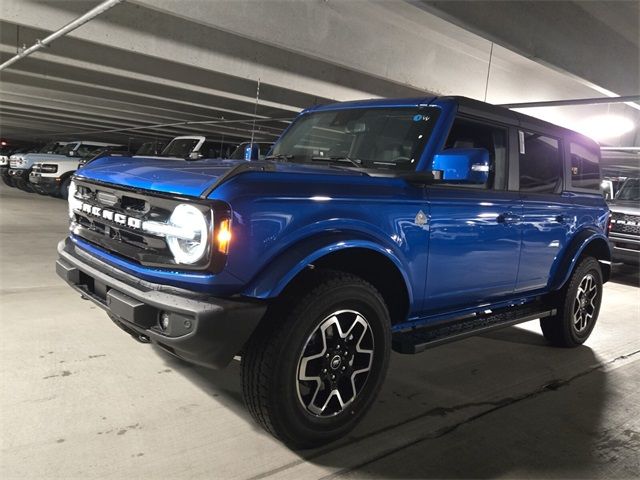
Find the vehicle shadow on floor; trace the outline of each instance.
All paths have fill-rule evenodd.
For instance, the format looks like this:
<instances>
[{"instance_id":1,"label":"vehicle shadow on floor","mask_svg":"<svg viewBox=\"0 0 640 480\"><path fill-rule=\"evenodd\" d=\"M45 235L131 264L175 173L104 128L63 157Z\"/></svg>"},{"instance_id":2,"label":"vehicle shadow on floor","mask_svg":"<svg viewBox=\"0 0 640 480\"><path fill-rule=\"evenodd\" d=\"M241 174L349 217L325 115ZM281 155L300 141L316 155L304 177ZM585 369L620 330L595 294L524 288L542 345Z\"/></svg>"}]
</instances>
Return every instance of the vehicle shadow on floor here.
<instances>
[{"instance_id":1,"label":"vehicle shadow on floor","mask_svg":"<svg viewBox=\"0 0 640 480\"><path fill-rule=\"evenodd\" d=\"M587 346L569 350L549 348L540 334L518 328L508 328L465 341L441 347L417 356L394 355L382 392L373 408L351 435L321 449L297 452L301 459L352 476L403 478L478 478L522 473L526 476L563 476L562 472L589 471L589 466L599 461L597 444L600 421L607 397L606 374L598 367L599 361ZM254 424L242 401L239 362L235 361L225 370L215 371L189 365L158 351L171 366L246 421ZM587 387L576 392L570 385L588 377ZM559 379L554 367L561 362L570 363ZM532 385L523 390L517 388L522 382L523 370ZM366 446L372 442L377 445L375 453ZM409 435L398 439L412 423ZM479 343L471 347L469 341Z\"/></svg>"},{"instance_id":2,"label":"vehicle shadow on floor","mask_svg":"<svg viewBox=\"0 0 640 480\"><path fill-rule=\"evenodd\" d=\"M634 287L640 287L640 267L631 265L621 264L617 264L613 266L610 281L616 283Z\"/></svg>"}]
</instances>

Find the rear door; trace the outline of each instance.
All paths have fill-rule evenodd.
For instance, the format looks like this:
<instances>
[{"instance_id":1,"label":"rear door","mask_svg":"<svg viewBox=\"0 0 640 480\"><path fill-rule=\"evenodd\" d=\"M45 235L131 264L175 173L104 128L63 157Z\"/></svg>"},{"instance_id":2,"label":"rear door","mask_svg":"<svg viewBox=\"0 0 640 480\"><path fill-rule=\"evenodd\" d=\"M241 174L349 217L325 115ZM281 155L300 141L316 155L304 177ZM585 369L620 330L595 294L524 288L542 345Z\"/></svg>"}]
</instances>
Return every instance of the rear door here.
<instances>
[{"instance_id":1,"label":"rear door","mask_svg":"<svg viewBox=\"0 0 640 480\"><path fill-rule=\"evenodd\" d=\"M492 166L489 181L486 185L443 184L429 188L430 216L430 237L425 310L431 311L446 310L475 306L512 293L516 283L521 238L519 220L522 208L518 192L506 190L509 143L509 126L473 118L460 116L454 122L444 148L484 148L489 151Z\"/></svg>"},{"instance_id":2,"label":"rear door","mask_svg":"<svg viewBox=\"0 0 640 480\"><path fill-rule=\"evenodd\" d=\"M571 214L571 194L564 193L563 173L564 169L562 140L559 136L527 130L519 130L519 189L523 207L521 223L522 233L522 247L517 278L516 291L521 292L539 289L547 286L552 266L555 260L565 248L569 238L569 230L575 222Z\"/></svg>"}]
</instances>

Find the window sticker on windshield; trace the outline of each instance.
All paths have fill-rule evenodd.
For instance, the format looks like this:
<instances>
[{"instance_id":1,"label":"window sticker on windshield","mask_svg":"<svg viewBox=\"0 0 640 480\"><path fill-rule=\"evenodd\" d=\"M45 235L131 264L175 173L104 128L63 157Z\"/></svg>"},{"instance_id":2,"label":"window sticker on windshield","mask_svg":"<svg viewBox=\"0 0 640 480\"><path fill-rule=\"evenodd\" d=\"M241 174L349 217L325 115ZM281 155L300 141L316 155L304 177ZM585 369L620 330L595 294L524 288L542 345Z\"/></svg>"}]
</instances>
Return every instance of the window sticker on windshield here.
<instances>
[{"instance_id":1,"label":"window sticker on windshield","mask_svg":"<svg viewBox=\"0 0 640 480\"><path fill-rule=\"evenodd\" d=\"M427 121L431 118L428 116L419 114L415 114L417 115L414 115L413 120L415 122L423 121Z\"/></svg>"}]
</instances>

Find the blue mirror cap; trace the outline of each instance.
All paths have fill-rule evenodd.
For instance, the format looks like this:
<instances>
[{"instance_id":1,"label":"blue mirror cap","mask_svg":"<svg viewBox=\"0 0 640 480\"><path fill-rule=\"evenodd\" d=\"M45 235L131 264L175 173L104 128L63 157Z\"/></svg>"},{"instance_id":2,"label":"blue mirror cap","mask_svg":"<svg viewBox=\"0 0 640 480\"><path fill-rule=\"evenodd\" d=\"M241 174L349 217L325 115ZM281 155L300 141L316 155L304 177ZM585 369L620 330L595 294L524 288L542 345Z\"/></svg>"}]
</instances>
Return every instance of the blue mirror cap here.
<instances>
[{"instance_id":1,"label":"blue mirror cap","mask_svg":"<svg viewBox=\"0 0 640 480\"><path fill-rule=\"evenodd\" d=\"M442 181L456 181L472 183L484 183L488 180L490 168L490 160L489 153L486 149L480 148L472 148L468 149L447 149L434 156L432 169L442 171Z\"/></svg>"}]
</instances>

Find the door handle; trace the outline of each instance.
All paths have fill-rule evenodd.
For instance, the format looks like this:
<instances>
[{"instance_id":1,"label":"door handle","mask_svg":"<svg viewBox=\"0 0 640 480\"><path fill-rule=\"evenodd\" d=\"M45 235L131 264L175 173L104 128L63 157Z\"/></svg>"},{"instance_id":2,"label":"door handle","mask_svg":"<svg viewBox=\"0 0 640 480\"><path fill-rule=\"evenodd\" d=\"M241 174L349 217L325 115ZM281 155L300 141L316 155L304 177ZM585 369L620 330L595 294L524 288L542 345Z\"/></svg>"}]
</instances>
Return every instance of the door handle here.
<instances>
[{"instance_id":1,"label":"door handle","mask_svg":"<svg viewBox=\"0 0 640 480\"><path fill-rule=\"evenodd\" d=\"M567 217L564 215L558 215L555 217L555 221L558 223L566 223L567 221Z\"/></svg>"},{"instance_id":2,"label":"door handle","mask_svg":"<svg viewBox=\"0 0 640 480\"><path fill-rule=\"evenodd\" d=\"M501 214L497 217L497 222L499 223L510 224L518 223L520 220L520 216L509 212Z\"/></svg>"}]
</instances>

